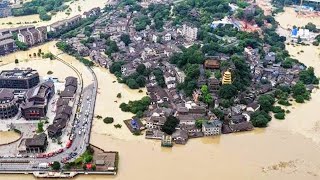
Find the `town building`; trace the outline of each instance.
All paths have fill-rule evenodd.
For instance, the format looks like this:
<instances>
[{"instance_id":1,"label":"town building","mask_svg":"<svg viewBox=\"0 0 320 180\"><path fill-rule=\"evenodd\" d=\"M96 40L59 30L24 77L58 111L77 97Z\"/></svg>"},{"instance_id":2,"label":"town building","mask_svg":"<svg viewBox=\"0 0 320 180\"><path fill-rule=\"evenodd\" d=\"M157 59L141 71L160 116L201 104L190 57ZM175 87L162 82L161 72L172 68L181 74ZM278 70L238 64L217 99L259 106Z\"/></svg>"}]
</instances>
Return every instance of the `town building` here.
<instances>
[{"instance_id":1,"label":"town building","mask_svg":"<svg viewBox=\"0 0 320 180\"><path fill-rule=\"evenodd\" d=\"M17 99L14 96L14 91L11 89L0 89L0 119L12 118L13 117L17 114L19 110L18 109Z\"/></svg>"},{"instance_id":2,"label":"town building","mask_svg":"<svg viewBox=\"0 0 320 180\"><path fill-rule=\"evenodd\" d=\"M197 27L193 27L186 24L183 24L182 31L181 29L181 34L188 40L192 41L197 40L198 29Z\"/></svg>"},{"instance_id":3,"label":"town building","mask_svg":"<svg viewBox=\"0 0 320 180\"><path fill-rule=\"evenodd\" d=\"M217 78L213 77L210 77L208 80L208 87L210 92L218 92L220 88L220 82Z\"/></svg>"},{"instance_id":4,"label":"town building","mask_svg":"<svg viewBox=\"0 0 320 180\"><path fill-rule=\"evenodd\" d=\"M40 119L46 116L49 101L53 96L55 92L54 85L55 84L51 81L46 81L38 86L31 89L26 92L24 102L22 102L21 107L21 113L24 118L28 120Z\"/></svg>"},{"instance_id":5,"label":"town building","mask_svg":"<svg viewBox=\"0 0 320 180\"><path fill-rule=\"evenodd\" d=\"M24 70L20 69L8 70L4 70L0 72L0 88L4 88L21 89L29 89L39 84L39 75L37 71L30 68L28 68Z\"/></svg>"},{"instance_id":6,"label":"town building","mask_svg":"<svg viewBox=\"0 0 320 180\"><path fill-rule=\"evenodd\" d=\"M188 132L184 130L179 129L175 131L172 135L173 141L177 144L186 144L188 140Z\"/></svg>"},{"instance_id":7,"label":"town building","mask_svg":"<svg viewBox=\"0 0 320 180\"><path fill-rule=\"evenodd\" d=\"M9 1L7 0L4 0L0 1L0 18L4 18L10 16L11 16L11 7L9 5Z\"/></svg>"},{"instance_id":8,"label":"town building","mask_svg":"<svg viewBox=\"0 0 320 180\"><path fill-rule=\"evenodd\" d=\"M65 82L65 88L60 94L60 96L61 98L70 99L70 100L74 98L74 96L76 93L78 85L77 79L76 77L68 76L70 77L66 77Z\"/></svg>"},{"instance_id":9,"label":"town building","mask_svg":"<svg viewBox=\"0 0 320 180\"><path fill-rule=\"evenodd\" d=\"M208 69L219 69L220 68L220 64L219 60L211 59L207 59L209 60L205 60L204 65L205 68Z\"/></svg>"},{"instance_id":10,"label":"town building","mask_svg":"<svg viewBox=\"0 0 320 180\"><path fill-rule=\"evenodd\" d=\"M47 30L48 32L53 31L51 32L56 32L72 27L78 23L81 19L81 15L77 15L73 17L72 18L59 21L52 24L48 26L47 25Z\"/></svg>"},{"instance_id":11,"label":"town building","mask_svg":"<svg viewBox=\"0 0 320 180\"><path fill-rule=\"evenodd\" d=\"M206 137L207 136L217 135L221 134L222 122L218 120L215 120L211 121L204 121L202 125L202 131Z\"/></svg>"},{"instance_id":12,"label":"town building","mask_svg":"<svg viewBox=\"0 0 320 180\"><path fill-rule=\"evenodd\" d=\"M3 55L13 52L17 49L15 42L12 35L10 34L6 34L4 35L0 35L0 56Z\"/></svg>"},{"instance_id":13,"label":"town building","mask_svg":"<svg viewBox=\"0 0 320 180\"><path fill-rule=\"evenodd\" d=\"M48 145L47 136L45 133L42 133L38 135L37 134L30 138L25 139L25 141L26 151L32 153L41 153L45 151L46 151L47 145Z\"/></svg>"},{"instance_id":14,"label":"town building","mask_svg":"<svg viewBox=\"0 0 320 180\"><path fill-rule=\"evenodd\" d=\"M17 36L19 41L28 44L26 45L32 46L36 44L43 43L47 38L47 32L45 27L40 27L36 28L33 26L27 26L25 27L20 27L16 30L18 31Z\"/></svg>"}]
</instances>

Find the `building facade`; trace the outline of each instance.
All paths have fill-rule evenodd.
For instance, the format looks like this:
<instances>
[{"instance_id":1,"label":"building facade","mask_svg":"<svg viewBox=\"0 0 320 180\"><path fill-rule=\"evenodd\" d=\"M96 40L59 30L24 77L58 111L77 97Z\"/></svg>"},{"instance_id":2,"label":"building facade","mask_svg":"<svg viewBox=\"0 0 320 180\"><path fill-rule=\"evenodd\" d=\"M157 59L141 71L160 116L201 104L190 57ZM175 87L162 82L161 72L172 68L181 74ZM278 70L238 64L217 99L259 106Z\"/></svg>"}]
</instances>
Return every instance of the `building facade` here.
<instances>
[{"instance_id":1,"label":"building facade","mask_svg":"<svg viewBox=\"0 0 320 180\"><path fill-rule=\"evenodd\" d=\"M13 117L18 114L18 105L14 96L13 90L9 89L0 89L0 119L12 118Z\"/></svg>"},{"instance_id":2,"label":"building facade","mask_svg":"<svg viewBox=\"0 0 320 180\"><path fill-rule=\"evenodd\" d=\"M39 81L39 75L37 71L30 68L29 68L25 70L16 69L12 70L4 70L0 72L0 88L22 89L29 89L38 85Z\"/></svg>"}]
</instances>

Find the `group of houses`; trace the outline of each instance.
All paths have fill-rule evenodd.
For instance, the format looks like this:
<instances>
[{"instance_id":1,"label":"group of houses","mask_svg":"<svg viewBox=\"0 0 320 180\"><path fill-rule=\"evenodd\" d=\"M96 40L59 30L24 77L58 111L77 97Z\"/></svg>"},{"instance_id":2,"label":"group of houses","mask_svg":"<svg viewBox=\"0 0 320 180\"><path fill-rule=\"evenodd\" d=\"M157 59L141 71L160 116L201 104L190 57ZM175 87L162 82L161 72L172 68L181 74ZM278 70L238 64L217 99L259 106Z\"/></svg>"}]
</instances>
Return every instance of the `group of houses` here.
<instances>
[{"instance_id":1,"label":"group of houses","mask_svg":"<svg viewBox=\"0 0 320 180\"><path fill-rule=\"evenodd\" d=\"M0 29L0 56L16 51L18 48L15 41L20 41L30 47L45 42L48 38L48 32L57 33L75 26L81 19L99 15L101 11L99 7L97 7L85 12L81 15L77 15L68 19L62 20L54 23L47 26L36 27L32 25L25 26L21 26L16 28L12 28ZM1 12L2 2L0 2L0 18L1 16Z\"/></svg>"},{"instance_id":2,"label":"group of houses","mask_svg":"<svg viewBox=\"0 0 320 180\"><path fill-rule=\"evenodd\" d=\"M52 124L48 126L47 130L48 132L48 136L51 138L56 138L62 135L63 130L66 126L72 114L73 110L72 106L69 105L74 98L75 95L77 90L78 86L77 78L75 77L70 76L65 79L65 88L61 93L60 91L60 96L56 103L56 111L55 109L56 115Z\"/></svg>"}]
</instances>

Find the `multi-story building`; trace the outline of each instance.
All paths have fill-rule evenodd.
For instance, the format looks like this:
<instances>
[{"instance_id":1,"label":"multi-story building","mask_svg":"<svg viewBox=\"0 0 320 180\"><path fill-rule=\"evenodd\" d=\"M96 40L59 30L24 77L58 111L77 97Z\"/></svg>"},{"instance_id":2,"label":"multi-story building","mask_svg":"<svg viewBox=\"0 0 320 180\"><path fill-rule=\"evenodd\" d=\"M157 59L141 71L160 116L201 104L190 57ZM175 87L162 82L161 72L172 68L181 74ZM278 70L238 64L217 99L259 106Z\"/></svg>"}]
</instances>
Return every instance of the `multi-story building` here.
<instances>
[{"instance_id":1,"label":"multi-story building","mask_svg":"<svg viewBox=\"0 0 320 180\"><path fill-rule=\"evenodd\" d=\"M59 31L73 26L81 20L81 15L77 15L73 17L72 18L56 22L48 26L47 27L47 31L57 32Z\"/></svg>"},{"instance_id":2,"label":"multi-story building","mask_svg":"<svg viewBox=\"0 0 320 180\"><path fill-rule=\"evenodd\" d=\"M54 84L52 81L46 81L38 86L27 91L24 102L22 102L21 107L21 113L24 118L28 120L39 119L45 117L46 115L49 101L55 93Z\"/></svg>"},{"instance_id":3,"label":"multi-story building","mask_svg":"<svg viewBox=\"0 0 320 180\"><path fill-rule=\"evenodd\" d=\"M6 34L4 35L0 35L0 55L3 55L7 54L16 50L16 47L15 42L12 35L10 34Z\"/></svg>"},{"instance_id":4,"label":"multi-story building","mask_svg":"<svg viewBox=\"0 0 320 180\"><path fill-rule=\"evenodd\" d=\"M44 42L47 38L47 32L45 27L40 27L36 28L33 26L30 26L26 27L22 27L18 28L17 37L18 35L18 40L24 43L25 43L30 46Z\"/></svg>"},{"instance_id":5,"label":"multi-story building","mask_svg":"<svg viewBox=\"0 0 320 180\"><path fill-rule=\"evenodd\" d=\"M7 0L4 0L0 1L0 18L2 18L6 17L11 16L11 7L9 5L9 1Z\"/></svg>"},{"instance_id":6,"label":"multi-story building","mask_svg":"<svg viewBox=\"0 0 320 180\"><path fill-rule=\"evenodd\" d=\"M42 133L38 135L37 134L30 138L25 139L25 143L26 149L27 152L38 153L44 152L46 150L48 143L47 139L47 135L44 133Z\"/></svg>"},{"instance_id":7,"label":"multi-story building","mask_svg":"<svg viewBox=\"0 0 320 180\"><path fill-rule=\"evenodd\" d=\"M199 28L188 26L187 24L183 24L183 25L182 29L181 34L187 38L188 40L193 41L197 39L198 29Z\"/></svg>"},{"instance_id":8,"label":"multi-story building","mask_svg":"<svg viewBox=\"0 0 320 180\"><path fill-rule=\"evenodd\" d=\"M206 122L208 121L203 122L202 127L202 131L206 137L207 136L217 135L221 134L222 122L218 120L212 120L214 121L210 121Z\"/></svg>"},{"instance_id":9,"label":"multi-story building","mask_svg":"<svg viewBox=\"0 0 320 180\"><path fill-rule=\"evenodd\" d=\"M39 84L39 75L37 71L30 68L29 68L25 70L16 69L12 70L5 70L0 72L0 88L4 88L21 89L29 89Z\"/></svg>"},{"instance_id":10,"label":"multi-story building","mask_svg":"<svg viewBox=\"0 0 320 180\"><path fill-rule=\"evenodd\" d=\"M0 89L0 119L12 118L13 117L18 113L18 105L16 101L17 100L14 96L13 90L11 89Z\"/></svg>"}]
</instances>

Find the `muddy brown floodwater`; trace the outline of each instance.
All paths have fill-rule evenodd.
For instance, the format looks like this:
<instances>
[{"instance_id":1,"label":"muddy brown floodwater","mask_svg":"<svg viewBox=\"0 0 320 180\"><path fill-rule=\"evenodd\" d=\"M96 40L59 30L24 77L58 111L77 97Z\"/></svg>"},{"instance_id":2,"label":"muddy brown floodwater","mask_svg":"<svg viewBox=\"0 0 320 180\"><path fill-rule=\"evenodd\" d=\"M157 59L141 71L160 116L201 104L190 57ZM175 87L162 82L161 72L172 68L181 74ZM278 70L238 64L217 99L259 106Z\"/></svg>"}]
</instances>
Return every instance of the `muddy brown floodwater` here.
<instances>
[{"instance_id":1,"label":"muddy brown floodwater","mask_svg":"<svg viewBox=\"0 0 320 180\"><path fill-rule=\"evenodd\" d=\"M17 133L13 131L0 131L0 145L3 144L9 143L14 141L18 139L19 139L20 135Z\"/></svg>"},{"instance_id":2,"label":"muddy brown floodwater","mask_svg":"<svg viewBox=\"0 0 320 180\"><path fill-rule=\"evenodd\" d=\"M320 117L316 114L320 105L320 90L312 94L312 100L304 104L295 105L289 108L291 112L284 121L272 120L268 128L264 129L256 129L250 132L231 134L190 140L185 146L176 145L172 148L161 148L159 141L146 140L141 136L132 136L124 126L121 130L113 128L113 126L102 123L102 120L94 120L91 139L91 143L106 150L120 151L120 164L118 176L77 176L77 180L105 179L128 180L143 180L147 179L160 180L167 179L188 180L201 179L206 180L215 179L266 180L270 179L297 180L320 180L320 149L319 145L320 139ZM93 68L99 80L99 91L95 113L104 116L113 116L116 122L120 122L124 119L130 118L133 114L121 112L117 107L119 103L141 98L146 94L131 90L118 83L113 83L115 77L101 68ZM317 75L320 76L320 67L319 48L312 46L294 47L286 46L291 55L307 65L313 66ZM36 178L32 176L14 175L0 175L0 179L12 180L21 179L27 180ZM64 56L70 61L86 74L85 68L70 56ZM284 18L276 18L281 25L286 26L288 20ZM123 95L120 100L115 97L119 91ZM49 49L56 51L51 43ZM305 52L298 54L301 49Z\"/></svg>"}]
</instances>

